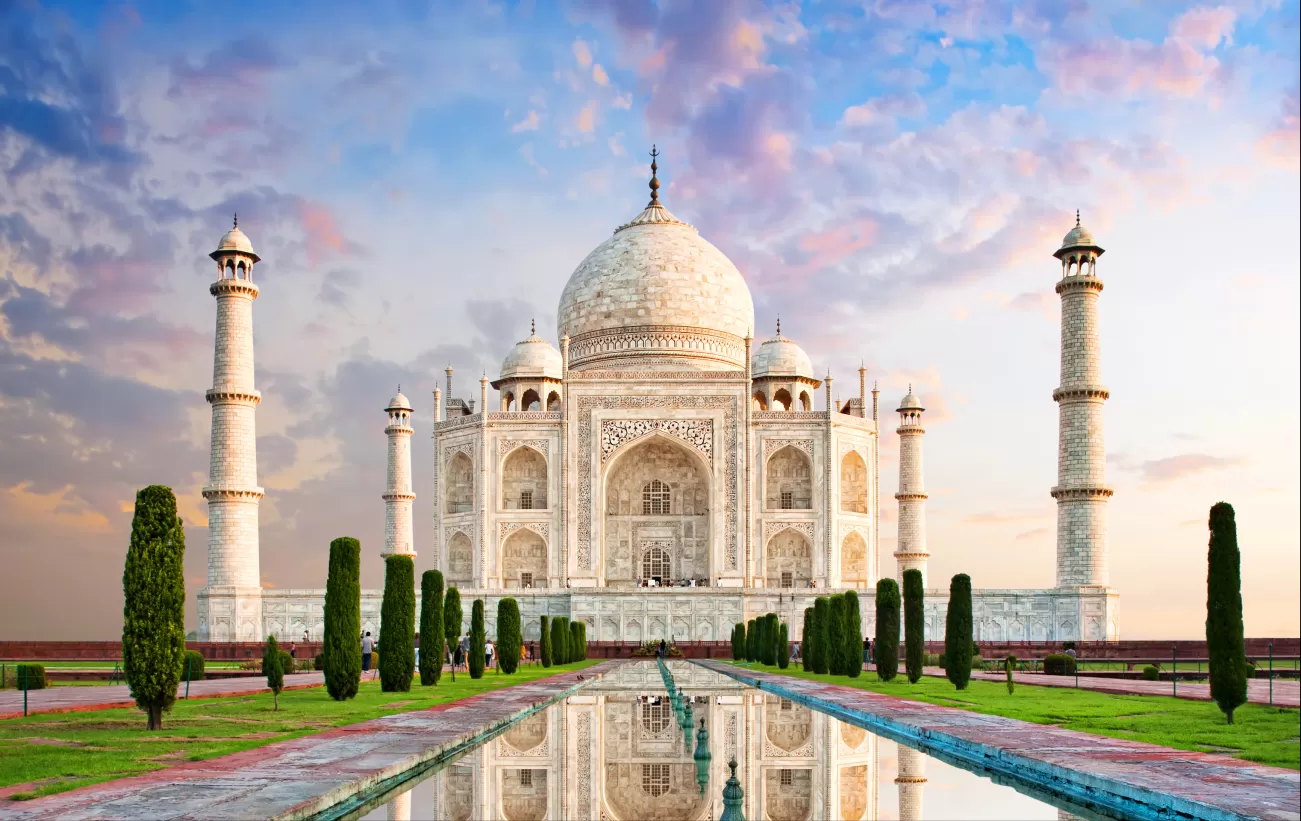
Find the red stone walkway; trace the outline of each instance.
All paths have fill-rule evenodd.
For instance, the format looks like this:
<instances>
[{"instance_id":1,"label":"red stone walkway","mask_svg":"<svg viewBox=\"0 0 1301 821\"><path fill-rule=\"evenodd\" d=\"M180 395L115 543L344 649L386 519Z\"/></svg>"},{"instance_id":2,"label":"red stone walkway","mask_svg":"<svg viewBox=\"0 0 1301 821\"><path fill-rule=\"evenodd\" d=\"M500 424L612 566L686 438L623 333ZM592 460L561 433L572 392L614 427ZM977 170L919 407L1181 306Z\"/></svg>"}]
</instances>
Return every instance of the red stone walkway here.
<instances>
[{"instance_id":1,"label":"red stone walkway","mask_svg":"<svg viewBox=\"0 0 1301 821\"><path fill-rule=\"evenodd\" d=\"M1179 682L1173 694L1171 682L1101 678L1081 675L1078 680L1079 688L1115 694L1172 696L1185 699L1210 701L1210 684L1186 682ZM1275 679L1273 685L1273 706L1301 708L1301 681ZM1074 688L1077 680L1072 676L1051 676L1038 673L1015 672L1015 682L1029 685ZM1252 704L1270 704L1269 680L1251 678L1248 682L1248 699ZM1006 681L1004 673L973 672L972 679L1002 682ZM943 677L945 672L939 668L926 668L927 675Z\"/></svg>"},{"instance_id":2,"label":"red stone walkway","mask_svg":"<svg viewBox=\"0 0 1301 821\"><path fill-rule=\"evenodd\" d=\"M127 685L90 685L86 686L59 686L27 692L29 714L55 712L75 712L134 706ZM267 691L266 680L261 676L255 677L196 681L189 684L189 697L194 698L207 698ZM15 690L2 690L0 694L0 719L19 717L23 715L23 692ZM298 689L324 685L324 675L320 672L302 672L285 676L285 689ZM178 696L185 696L186 686L183 682L178 689Z\"/></svg>"},{"instance_id":3,"label":"red stone walkway","mask_svg":"<svg viewBox=\"0 0 1301 821\"><path fill-rule=\"evenodd\" d=\"M1147 817L1157 811L1170 818L1229 819L1259 819L1295 821L1301 817L1301 773L1247 762L1225 756L1182 751L893 697L854 688L753 671L720 662L695 662L750 685L829 713L837 718L895 738L923 750L1046 789L1080 803L1100 802L1109 809Z\"/></svg>"},{"instance_id":4,"label":"red stone walkway","mask_svg":"<svg viewBox=\"0 0 1301 821\"><path fill-rule=\"evenodd\" d=\"M498 690L426 710L391 715L239 753L100 784L52 796L0 807L0 819L117 819L121 821L153 821L187 819L237 819L306 818L436 758L505 723L526 710L551 703L609 671L621 662L611 662Z\"/></svg>"}]
</instances>

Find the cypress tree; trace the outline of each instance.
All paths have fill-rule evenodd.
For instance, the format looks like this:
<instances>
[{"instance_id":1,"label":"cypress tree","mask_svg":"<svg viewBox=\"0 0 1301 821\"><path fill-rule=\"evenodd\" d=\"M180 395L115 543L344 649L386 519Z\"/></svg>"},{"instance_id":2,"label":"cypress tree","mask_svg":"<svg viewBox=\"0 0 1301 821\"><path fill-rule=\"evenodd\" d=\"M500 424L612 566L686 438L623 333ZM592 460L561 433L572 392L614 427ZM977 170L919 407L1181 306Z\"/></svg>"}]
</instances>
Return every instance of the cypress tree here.
<instances>
[{"instance_id":1,"label":"cypress tree","mask_svg":"<svg viewBox=\"0 0 1301 821\"><path fill-rule=\"evenodd\" d=\"M564 623L567 620L563 617L553 617L551 623L551 652L553 665L562 665L566 663L566 650L567 628Z\"/></svg>"},{"instance_id":2,"label":"cypress tree","mask_svg":"<svg viewBox=\"0 0 1301 821\"><path fill-rule=\"evenodd\" d=\"M811 649L815 632L815 616L813 607L806 607L804 613L801 635L801 663L803 671L812 672L814 668L812 660Z\"/></svg>"},{"instance_id":3,"label":"cypress tree","mask_svg":"<svg viewBox=\"0 0 1301 821\"><path fill-rule=\"evenodd\" d=\"M151 485L137 492L130 541L123 572L124 614L122 642L125 677L137 706L146 713L148 730L162 729L162 712L170 710L175 700L185 653L183 557L185 546L182 520L176 516L176 497L168 487Z\"/></svg>"},{"instance_id":4,"label":"cypress tree","mask_svg":"<svg viewBox=\"0 0 1301 821\"><path fill-rule=\"evenodd\" d=\"M969 576L965 574L957 574L952 579L948 604L945 643L946 675L959 691L965 689L970 679L972 655L973 634L971 584Z\"/></svg>"},{"instance_id":5,"label":"cypress tree","mask_svg":"<svg viewBox=\"0 0 1301 821\"><path fill-rule=\"evenodd\" d=\"M450 586L447 591L444 601L443 629L447 648L456 648L459 644L464 616L458 587ZM452 681L455 682L455 665L452 667ZM452 654L454 659L455 650Z\"/></svg>"},{"instance_id":6,"label":"cypress tree","mask_svg":"<svg viewBox=\"0 0 1301 821\"><path fill-rule=\"evenodd\" d=\"M897 676L900 617L900 601L898 585L894 579L884 578L878 581L876 593L876 632L874 653L879 680L889 681Z\"/></svg>"},{"instance_id":7,"label":"cypress tree","mask_svg":"<svg viewBox=\"0 0 1301 821\"><path fill-rule=\"evenodd\" d=\"M732 648L732 657L734 661L739 661L744 659L745 655L745 627L743 623L739 622L734 625L731 638Z\"/></svg>"},{"instance_id":8,"label":"cypress tree","mask_svg":"<svg viewBox=\"0 0 1301 821\"><path fill-rule=\"evenodd\" d=\"M777 666L783 670L789 668L790 656L788 633L788 623L782 622L779 629L777 647L778 651Z\"/></svg>"},{"instance_id":9,"label":"cypress tree","mask_svg":"<svg viewBox=\"0 0 1301 821\"><path fill-rule=\"evenodd\" d=\"M472 606L468 668L471 679L480 679L483 675L486 661L485 656L486 641L484 603L482 599L476 599Z\"/></svg>"},{"instance_id":10,"label":"cypress tree","mask_svg":"<svg viewBox=\"0 0 1301 821\"><path fill-rule=\"evenodd\" d=\"M845 656L846 674L853 679L857 677L862 673L864 648L862 620L860 602L856 591L850 590L845 593L846 607L847 612L846 617L847 638L845 648Z\"/></svg>"},{"instance_id":11,"label":"cypress tree","mask_svg":"<svg viewBox=\"0 0 1301 821\"><path fill-rule=\"evenodd\" d=\"M330 545L330 557L324 608L324 638L322 652L322 661L327 691L332 699L340 701L353 698L359 690L362 663L359 639L361 633L360 596L360 544L356 538L342 537L333 540Z\"/></svg>"},{"instance_id":12,"label":"cypress tree","mask_svg":"<svg viewBox=\"0 0 1301 821\"><path fill-rule=\"evenodd\" d=\"M815 598L814 611L813 637L809 644L811 648L813 671L818 674L827 674L829 669L827 655L827 638L830 616L831 603L828 597L823 596Z\"/></svg>"},{"instance_id":13,"label":"cypress tree","mask_svg":"<svg viewBox=\"0 0 1301 821\"><path fill-rule=\"evenodd\" d=\"M746 637L746 661L752 663L758 660L758 641L759 637L757 623L757 619L751 619L747 622Z\"/></svg>"},{"instance_id":14,"label":"cypress tree","mask_svg":"<svg viewBox=\"0 0 1301 821\"><path fill-rule=\"evenodd\" d=\"M443 595L444 583L442 573L437 570L429 570L422 573L421 627L420 676L422 685L436 685L440 679L445 653L445 639L443 623L444 607Z\"/></svg>"},{"instance_id":15,"label":"cypress tree","mask_svg":"<svg viewBox=\"0 0 1301 821\"><path fill-rule=\"evenodd\" d=\"M769 658L767 664L775 666L779 664L781 653L780 643L781 639L780 633L781 625L779 618L775 613L769 613L767 617L768 623L767 632L769 637L768 648L768 654Z\"/></svg>"},{"instance_id":16,"label":"cypress tree","mask_svg":"<svg viewBox=\"0 0 1301 821\"><path fill-rule=\"evenodd\" d=\"M506 674L512 674L518 669L522 644L522 634L519 605L515 599L510 597L499 600L497 622L497 648L499 659L499 670Z\"/></svg>"},{"instance_id":17,"label":"cypress tree","mask_svg":"<svg viewBox=\"0 0 1301 821\"><path fill-rule=\"evenodd\" d=\"M587 650L586 623L582 621L578 621L579 631L579 643L578 660L587 660Z\"/></svg>"},{"instance_id":18,"label":"cypress tree","mask_svg":"<svg viewBox=\"0 0 1301 821\"><path fill-rule=\"evenodd\" d=\"M1211 696L1224 714L1229 725L1234 724L1234 710L1247 701L1247 662L1245 656L1244 627L1240 572L1240 554L1237 542L1234 509L1227 503L1219 502L1210 509L1208 525L1210 530L1208 554L1206 635L1207 640Z\"/></svg>"},{"instance_id":19,"label":"cypress tree","mask_svg":"<svg viewBox=\"0 0 1301 821\"><path fill-rule=\"evenodd\" d=\"M278 695L282 691L284 682L284 666L281 652L274 636L268 636L264 648L261 669L261 673L266 677L268 688L273 692L274 710L278 712Z\"/></svg>"},{"instance_id":20,"label":"cypress tree","mask_svg":"<svg viewBox=\"0 0 1301 821\"><path fill-rule=\"evenodd\" d=\"M842 675L846 673L844 661L844 648L846 640L846 608L844 594L835 594L830 599L830 611L828 627L826 632L827 640L825 654L827 660L828 672L833 675Z\"/></svg>"},{"instance_id":21,"label":"cypress tree","mask_svg":"<svg viewBox=\"0 0 1301 821\"><path fill-rule=\"evenodd\" d=\"M757 639L756 640L756 660L761 664L769 664L770 632L768 618L766 614L756 618Z\"/></svg>"},{"instance_id":22,"label":"cypress tree","mask_svg":"<svg viewBox=\"0 0 1301 821\"><path fill-rule=\"evenodd\" d=\"M581 622L572 620L569 624L569 648L572 662L581 660Z\"/></svg>"},{"instance_id":23,"label":"cypress tree","mask_svg":"<svg viewBox=\"0 0 1301 821\"><path fill-rule=\"evenodd\" d=\"M922 677L925 657L924 628L924 591L922 574L919 569L910 569L903 572L903 584L906 667L907 676L910 683L915 683Z\"/></svg>"},{"instance_id":24,"label":"cypress tree","mask_svg":"<svg viewBox=\"0 0 1301 821\"><path fill-rule=\"evenodd\" d=\"M541 664L544 668L549 668L553 664L551 638L549 626L549 616L543 615L540 620L540 629L539 652Z\"/></svg>"},{"instance_id":25,"label":"cypress tree","mask_svg":"<svg viewBox=\"0 0 1301 821\"><path fill-rule=\"evenodd\" d=\"M409 692L415 669L414 638L415 624L415 574L413 557L405 554L396 554L386 557L385 587L381 609L379 674L382 692Z\"/></svg>"}]
</instances>

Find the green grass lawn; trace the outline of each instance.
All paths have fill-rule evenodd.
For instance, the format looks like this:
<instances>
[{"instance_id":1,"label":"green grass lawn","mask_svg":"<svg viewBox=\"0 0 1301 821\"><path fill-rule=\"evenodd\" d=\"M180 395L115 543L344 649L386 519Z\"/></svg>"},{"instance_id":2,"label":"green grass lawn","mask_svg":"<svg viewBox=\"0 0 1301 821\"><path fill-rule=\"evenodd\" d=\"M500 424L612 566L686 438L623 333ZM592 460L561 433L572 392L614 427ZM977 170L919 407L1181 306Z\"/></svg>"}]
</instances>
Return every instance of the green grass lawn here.
<instances>
[{"instance_id":1,"label":"green grass lawn","mask_svg":"<svg viewBox=\"0 0 1301 821\"><path fill-rule=\"evenodd\" d=\"M1186 750L1227 754L1250 761L1297 770L1301 768L1301 711L1249 704L1235 710L1235 724L1230 726L1214 703L1159 696L1118 695L1082 690L1017 684L1014 693L1009 695L1003 682L971 681L966 690L958 691L947 679L925 676L912 685L902 673L890 683L880 681L875 673L866 671L856 679L803 672L795 663L785 671L759 664L736 663L740 667L868 690L893 696L1107 736L1128 739Z\"/></svg>"},{"instance_id":2,"label":"green grass lawn","mask_svg":"<svg viewBox=\"0 0 1301 821\"><path fill-rule=\"evenodd\" d=\"M164 718L162 732L148 733L144 714L134 708L60 714L40 714L27 718L0 721L0 787L32 785L10 796L14 800L31 798L170 766L178 762L204 760L395 713L423 709L497 689L597 664L597 659L544 669L539 665L522 665L513 676L487 671L482 679L473 680L462 671L454 683L446 672L436 687L421 687L418 674L409 693L381 693L378 680L364 680L357 698L343 703L331 700L324 687L282 691L277 712L270 691L227 698L180 700Z\"/></svg>"}]
</instances>

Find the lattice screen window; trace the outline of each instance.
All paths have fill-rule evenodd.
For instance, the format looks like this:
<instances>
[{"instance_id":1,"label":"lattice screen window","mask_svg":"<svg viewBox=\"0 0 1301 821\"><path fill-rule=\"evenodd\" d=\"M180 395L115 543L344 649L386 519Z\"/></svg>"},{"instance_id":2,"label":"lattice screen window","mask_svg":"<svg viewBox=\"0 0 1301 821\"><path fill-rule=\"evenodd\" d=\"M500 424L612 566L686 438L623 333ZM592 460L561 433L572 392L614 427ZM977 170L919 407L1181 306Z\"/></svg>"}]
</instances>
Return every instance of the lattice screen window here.
<instances>
[{"instance_id":1,"label":"lattice screen window","mask_svg":"<svg viewBox=\"0 0 1301 821\"><path fill-rule=\"evenodd\" d=\"M521 491L519 507L522 510L529 510L533 509L533 491Z\"/></svg>"},{"instance_id":2,"label":"lattice screen window","mask_svg":"<svg viewBox=\"0 0 1301 821\"><path fill-rule=\"evenodd\" d=\"M658 704L646 703L642 704L642 725L650 733L657 734L668 727L671 719L671 706L664 701Z\"/></svg>"},{"instance_id":3,"label":"lattice screen window","mask_svg":"<svg viewBox=\"0 0 1301 821\"><path fill-rule=\"evenodd\" d=\"M793 702L783 698L780 702L780 710L785 711L789 711L793 709Z\"/></svg>"},{"instance_id":4,"label":"lattice screen window","mask_svg":"<svg viewBox=\"0 0 1301 821\"><path fill-rule=\"evenodd\" d=\"M789 769L780 769L779 782L780 786L792 786L793 782L793 771Z\"/></svg>"},{"instance_id":5,"label":"lattice screen window","mask_svg":"<svg viewBox=\"0 0 1301 821\"><path fill-rule=\"evenodd\" d=\"M533 771L530 769L524 769L519 771L519 782L521 787L533 787Z\"/></svg>"},{"instance_id":6,"label":"lattice screen window","mask_svg":"<svg viewBox=\"0 0 1301 821\"><path fill-rule=\"evenodd\" d=\"M670 515L670 489L667 484L659 480L653 480L643 488L643 515Z\"/></svg>"},{"instance_id":7,"label":"lattice screen window","mask_svg":"<svg viewBox=\"0 0 1301 821\"><path fill-rule=\"evenodd\" d=\"M642 790L653 797L659 797L665 794L669 789L669 764L642 764Z\"/></svg>"},{"instance_id":8,"label":"lattice screen window","mask_svg":"<svg viewBox=\"0 0 1301 821\"><path fill-rule=\"evenodd\" d=\"M520 572L520 582L521 588L531 588L533 584L533 574L530 572Z\"/></svg>"},{"instance_id":9,"label":"lattice screen window","mask_svg":"<svg viewBox=\"0 0 1301 821\"><path fill-rule=\"evenodd\" d=\"M642 560L642 577L648 579L658 577L662 579L670 578L671 560L668 552L660 548L651 548L644 553Z\"/></svg>"},{"instance_id":10,"label":"lattice screen window","mask_svg":"<svg viewBox=\"0 0 1301 821\"><path fill-rule=\"evenodd\" d=\"M789 510L794 508L793 492L789 491L782 491L780 495L780 508L784 510Z\"/></svg>"},{"instance_id":11,"label":"lattice screen window","mask_svg":"<svg viewBox=\"0 0 1301 821\"><path fill-rule=\"evenodd\" d=\"M793 573L790 571L783 571L781 574L781 582L780 586L783 588L793 588Z\"/></svg>"}]
</instances>

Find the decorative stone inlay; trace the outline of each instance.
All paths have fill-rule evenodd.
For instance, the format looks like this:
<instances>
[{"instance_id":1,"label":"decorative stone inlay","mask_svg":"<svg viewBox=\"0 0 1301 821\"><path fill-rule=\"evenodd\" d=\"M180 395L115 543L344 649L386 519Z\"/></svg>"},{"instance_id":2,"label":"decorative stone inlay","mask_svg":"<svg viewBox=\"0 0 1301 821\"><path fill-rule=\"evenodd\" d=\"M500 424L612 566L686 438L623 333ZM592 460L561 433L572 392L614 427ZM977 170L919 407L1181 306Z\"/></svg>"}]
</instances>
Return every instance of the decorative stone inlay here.
<instances>
[{"instance_id":1,"label":"decorative stone inlay","mask_svg":"<svg viewBox=\"0 0 1301 821\"><path fill-rule=\"evenodd\" d=\"M763 755L767 758L814 758L813 736L811 732L807 741L796 749L788 751L782 749L771 743L765 734L763 740Z\"/></svg>"},{"instance_id":2,"label":"decorative stone inlay","mask_svg":"<svg viewBox=\"0 0 1301 821\"><path fill-rule=\"evenodd\" d=\"M503 457L516 448L520 446L528 446L541 453L544 458L548 455L549 440L545 439L529 439L525 440L503 439L499 441L499 457Z\"/></svg>"},{"instance_id":3,"label":"decorative stone inlay","mask_svg":"<svg viewBox=\"0 0 1301 821\"><path fill-rule=\"evenodd\" d=\"M780 449L789 446L794 447L802 451L812 459L813 457L813 439L796 439L764 438L764 456L765 462L770 455Z\"/></svg>"},{"instance_id":4,"label":"decorative stone inlay","mask_svg":"<svg viewBox=\"0 0 1301 821\"><path fill-rule=\"evenodd\" d=\"M578 716L577 725L577 752L579 765L577 775L578 794L577 819L584 821L590 818L590 811L592 800L592 743L591 714L585 711Z\"/></svg>"},{"instance_id":5,"label":"decorative stone inlay","mask_svg":"<svg viewBox=\"0 0 1301 821\"><path fill-rule=\"evenodd\" d=\"M462 533L474 543L474 532L472 526L453 525L449 526L444 529L444 544L449 543L452 537L457 533Z\"/></svg>"},{"instance_id":6,"label":"decorative stone inlay","mask_svg":"<svg viewBox=\"0 0 1301 821\"><path fill-rule=\"evenodd\" d=\"M772 537L786 529L792 529L804 535L810 543L814 544L815 521L795 521L769 520L764 522L763 529L763 544L766 545Z\"/></svg>"},{"instance_id":7,"label":"decorative stone inlay","mask_svg":"<svg viewBox=\"0 0 1301 821\"><path fill-rule=\"evenodd\" d=\"M723 433L727 450L724 458L725 522L725 561L727 570L737 570L737 530L738 526L737 471L737 435L738 399L733 396L626 396L580 397L577 402L578 420L578 464L580 473L577 504L578 526L577 561L580 569L592 569L592 513L593 497L591 468L593 443L592 418L595 410L654 409L676 410L687 409L718 409L723 411Z\"/></svg>"},{"instance_id":8,"label":"decorative stone inlay","mask_svg":"<svg viewBox=\"0 0 1301 821\"><path fill-rule=\"evenodd\" d=\"M527 529L532 531L543 537L545 540L549 540L549 523L544 521L542 522L503 522L499 523L499 541L503 541L511 534L520 529Z\"/></svg>"},{"instance_id":9,"label":"decorative stone inlay","mask_svg":"<svg viewBox=\"0 0 1301 821\"><path fill-rule=\"evenodd\" d=\"M727 760L737 760L738 734L738 716L733 712L729 712L726 717L726 734L725 751Z\"/></svg>"},{"instance_id":10,"label":"decorative stone inlay","mask_svg":"<svg viewBox=\"0 0 1301 821\"><path fill-rule=\"evenodd\" d=\"M515 421L524 422L557 421L562 420L562 413L558 411L517 411L501 412L488 412L487 417L490 422L510 422ZM547 384L560 384L553 380L546 379L540 380Z\"/></svg>"},{"instance_id":11,"label":"decorative stone inlay","mask_svg":"<svg viewBox=\"0 0 1301 821\"><path fill-rule=\"evenodd\" d=\"M445 446L443 454L444 465L448 463L457 454L464 453L470 456L472 460L477 449L477 444L471 441Z\"/></svg>"},{"instance_id":12,"label":"decorative stone inlay","mask_svg":"<svg viewBox=\"0 0 1301 821\"><path fill-rule=\"evenodd\" d=\"M705 456L712 466L713 459L713 420L688 420L657 419L653 420L603 420L601 432L601 463L605 464L621 446L656 432L665 433L687 444Z\"/></svg>"},{"instance_id":13,"label":"decorative stone inlay","mask_svg":"<svg viewBox=\"0 0 1301 821\"><path fill-rule=\"evenodd\" d=\"M744 371L736 370L704 371L657 371L653 375L657 382L671 381L708 382L716 382L720 381L746 383ZM645 379L647 375L644 369L633 371L601 370L571 371L568 377L569 381L623 381L631 379ZM629 363L644 366L648 364L672 364L671 360L654 358L636 357L630 358Z\"/></svg>"},{"instance_id":14,"label":"decorative stone inlay","mask_svg":"<svg viewBox=\"0 0 1301 821\"><path fill-rule=\"evenodd\" d=\"M827 411L752 411L752 421L760 422L767 421L781 422L802 421L827 421L831 417ZM846 418L853 418L841 414Z\"/></svg>"}]
</instances>

